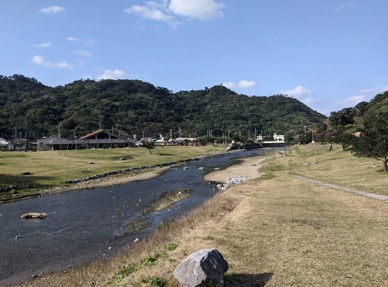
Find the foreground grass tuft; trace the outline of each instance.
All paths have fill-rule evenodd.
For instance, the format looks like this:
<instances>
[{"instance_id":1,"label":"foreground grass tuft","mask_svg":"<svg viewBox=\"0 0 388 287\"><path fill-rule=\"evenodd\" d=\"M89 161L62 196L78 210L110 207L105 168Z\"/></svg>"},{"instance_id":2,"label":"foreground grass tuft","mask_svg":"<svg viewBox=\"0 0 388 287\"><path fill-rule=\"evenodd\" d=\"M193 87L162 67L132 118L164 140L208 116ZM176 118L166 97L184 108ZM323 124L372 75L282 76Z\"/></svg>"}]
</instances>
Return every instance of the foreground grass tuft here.
<instances>
[{"instance_id":1,"label":"foreground grass tuft","mask_svg":"<svg viewBox=\"0 0 388 287\"><path fill-rule=\"evenodd\" d=\"M150 255L139 262L135 264L129 265L125 262L122 267L117 274L113 279L109 281L109 285L115 286L116 285L121 282L124 278L132 274L133 273L138 271L145 267L150 266L155 264L162 255L158 253L153 253L155 254Z\"/></svg>"}]
</instances>

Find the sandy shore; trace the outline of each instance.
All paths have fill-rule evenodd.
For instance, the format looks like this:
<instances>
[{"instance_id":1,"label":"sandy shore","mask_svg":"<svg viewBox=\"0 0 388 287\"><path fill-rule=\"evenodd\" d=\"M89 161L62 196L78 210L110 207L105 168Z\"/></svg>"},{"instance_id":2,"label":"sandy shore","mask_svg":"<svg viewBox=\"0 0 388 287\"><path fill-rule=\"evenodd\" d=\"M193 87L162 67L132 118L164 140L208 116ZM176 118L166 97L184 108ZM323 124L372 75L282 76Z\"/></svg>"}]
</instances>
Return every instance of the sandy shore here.
<instances>
[{"instance_id":1,"label":"sandy shore","mask_svg":"<svg viewBox=\"0 0 388 287\"><path fill-rule=\"evenodd\" d=\"M213 181L222 183L226 182L228 178L236 178L241 177L244 181L248 181L253 179L258 178L262 175L261 169L264 161L271 156L255 156L247 158L240 159L239 163L222 170L217 170L207 174L204 179L208 181Z\"/></svg>"},{"instance_id":2,"label":"sandy shore","mask_svg":"<svg viewBox=\"0 0 388 287\"><path fill-rule=\"evenodd\" d=\"M58 187L43 190L39 193L42 195L52 194L76 190L87 189L99 187L104 187L124 184L136 181L144 180L152 178L158 176L165 171L169 167L165 167L161 168L154 168L146 170L138 171L120 175L114 176L106 177L99 179L92 180L69 185L68 186Z\"/></svg>"}]
</instances>

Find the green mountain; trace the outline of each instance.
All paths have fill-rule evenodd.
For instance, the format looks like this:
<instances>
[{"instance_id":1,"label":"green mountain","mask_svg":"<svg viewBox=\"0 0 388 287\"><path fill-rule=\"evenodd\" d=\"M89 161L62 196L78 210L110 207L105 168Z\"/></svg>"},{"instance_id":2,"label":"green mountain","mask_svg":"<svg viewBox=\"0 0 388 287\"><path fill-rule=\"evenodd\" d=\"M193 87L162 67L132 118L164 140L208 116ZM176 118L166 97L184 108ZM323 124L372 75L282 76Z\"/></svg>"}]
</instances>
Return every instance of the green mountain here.
<instances>
[{"instance_id":1,"label":"green mountain","mask_svg":"<svg viewBox=\"0 0 388 287\"><path fill-rule=\"evenodd\" d=\"M202 90L181 91L174 93L163 87L156 87L152 84L136 80L79 80L64 86L48 87L33 79L18 74L10 77L0 76L0 133L6 137L38 138L44 136L59 134L63 137L79 137L99 128L109 129L120 135L156 136L160 134L178 136L204 136L221 137L228 134L230 138L237 137L253 137L261 132L272 135L275 131L279 134L286 134L291 138L303 133L303 126L314 127L321 123L326 117L311 109L296 99L282 95L264 97L248 96L236 93L223 86L216 86Z\"/></svg>"}]
</instances>

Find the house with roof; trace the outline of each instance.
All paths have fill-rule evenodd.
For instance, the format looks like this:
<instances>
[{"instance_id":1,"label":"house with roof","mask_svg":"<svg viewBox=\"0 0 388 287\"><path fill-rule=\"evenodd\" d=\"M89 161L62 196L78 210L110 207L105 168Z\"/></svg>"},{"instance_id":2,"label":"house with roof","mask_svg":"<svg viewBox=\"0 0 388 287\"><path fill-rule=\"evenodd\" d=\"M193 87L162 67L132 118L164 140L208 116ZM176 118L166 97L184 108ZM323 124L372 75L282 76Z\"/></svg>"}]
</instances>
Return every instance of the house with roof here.
<instances>
[{"instance_id":1,"label":"house with roof","mask_svg":"<svg viewBox=\"0 0 388 287\"><path fill-rule=\"evenodd\" d=\"M59 150L76 149L76 144L77 146L76 140L69 140L65 138L62 138L53 136L51 137L47 137L40 139L37 140L37 149L38 151Z\"/></svg>"},{"instance_id":2,"label":"house with roof","mask_svg":"<svg viewBox=\"0 0 388 287\"><path fill-rule=\"evenodd\" d=\"M93 132L83 136L78 139L67 139L63 138L55 137L44 138L37 141L37 147L39 151L50 150L63 150L86 149L91 149L114 148L120 148L131 147L135 146L135 139L126 139L122 137L116 135L107 130L103 129L100 129Z\"/></svg>"},{"instance_id":3,"label":"house with roof","mask_svg":"<svg viewBox=\"0 0 388 287\"><path fill-rule=\"evenodd\" d=\"M100 129L95 131L80 138L79 140L82 144L83 147L88 149L93 148L122 148L126 147L133 146L135 140L129 139L125 139L112 133L107 130Z\"/></svg>"}]
</instances>

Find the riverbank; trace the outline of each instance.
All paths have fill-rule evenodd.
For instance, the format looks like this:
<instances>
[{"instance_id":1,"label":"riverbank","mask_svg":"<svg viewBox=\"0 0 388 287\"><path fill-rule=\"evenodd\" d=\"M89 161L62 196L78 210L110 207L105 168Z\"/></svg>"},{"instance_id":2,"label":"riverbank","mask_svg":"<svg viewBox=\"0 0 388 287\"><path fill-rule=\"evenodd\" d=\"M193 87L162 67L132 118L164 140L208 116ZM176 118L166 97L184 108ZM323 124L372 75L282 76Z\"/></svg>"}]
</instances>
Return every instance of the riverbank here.
<instances>
[{"instance_id":1,"label":"riverbank","mask_svg":"<svg viewBox=\"0 0 388 287\"><path fill-rule=\"evenodd\" d=\"M35 152L1 152L2 168L0 174L0 202L18 200L24 198L98 186L107 186L124 183L128 181L142 180L144 174L149 174L148 171L154 171L158 173L167 164L184 161L203 156L216 155L225 151L226 146L201 146L195 147L183 146L175 147L156 147L151 155L145 148L116 149L70 150Z\"/></svg>"},{"instance_id":2,"label":"riverbank","mask_svg":"<svg viewBox=\"0 0 388 287\"><path fill-rule=\"evenodd\" d=\"M361 166L341 164L359 160L337 148L329 152L322 149L317 155L310 152L310 147L300 147L285 155L259 162L241 161L238 166L208 175L210 179L222 182L227 178L239 176L246 170L255 170L253 177L220 193L187 216L174 222L166 222L153 236L135 243L123 254L118 255L114 260L96 262L83 268L72 269L39 278L21 286L69 286L177 286L172 274L175 267L188 255L201 249L215 247L221 252L230 265L225 280L225 287L261 286L388 286L387 268L388 264L386 259L388 207L385 202L294 178L295 173L310 178L331 178L336 184L347 183L353 172L359 177L354 181L359 189L364 189L360 182L374 181L373 187L382 191L388 179L372 168L373 161L361 160ZM315 158L319 162L312 165L303 164ZM360 168L369 177L361 179Z\"/></svg>"},{"instance_id":3,"label":"riverbank","mask_svg":"<svg viewBox=\"0 0 388 287\"><path fill-rule=\"evenodd\" d=\"M238 165L242 169L237 169L234 167L230 167L223 170L218 170L214 172L213 177L211 173L207 175L208 179L214 181L219 181L215 176L220 176L224 179L219 182L225 181L229 177L234 177L240 175L242 170L246 170L246 171L250 170L254 167L255 168L259 168L257 165L258 161L261 161L265 156L261 156L259 157L255 157L243 158ZM143 254L144 250L151 249L146 247L142 248L142 244L146 244L146 240L141 242L137 242L134 246L131 247L130 252L137 252L133 250L139 251L138 248L141 248L142 252L138 254ZM48 277L44 276L46 278L39 278L30 283L24 286L46 286L44 285L38 285L43 283L41 280L44 280L45 284L49 284ZM165 207L171 204L171 199L170 197L167 202L160 202L164 207ZM93 267L91 268L85 267L89 272L93 272ZM254 176L254 172L249 172L249 176ZM77 268L71 271L77 272L81 269ZM132 254L130 258L136 258L136 255ZM101 282L99 286L104 286L104 283ZM84 286L85 282L79 285L77 286ZM194 217L198 220L198 215ZM159 209L158 208L155 204L155 209ZM113 273L115 272L115 268L113 268ZM54 276L58 276L58 274L54 274ZM72 286L71 284L64 286ZM29 285L31 284L38 284L36 285ZM248 175L245 171L244 174ZM225 208L221 206L221 209ZM155 245L154 243L150 245ZM175 222L173 225L175 226ZM98 264L97 262L94 264ZM112 263L108 263L109 265ZM65 275L60 273L61 275ZM176 199L174 198L172 200ZM119 260L121 259L116 259ZM51 285L46 285L49 286ZM159 201L158 204L159 205Z\"/></svg>"},{"instance_id":4,"label":"riverbank","mask_svg":"<svg viewBox=\"0 0 388 287\"><path fill-rule=\"evenodd\" d=\"M2 205L0 220L3 226L0 238L3 248L0 266L1 271L0 286L6 282L20 282L20 275L25 280L29 277L45 272L66 269L67 265L78 266L97 259L112 256L137 237L142 238L152 230L157 229L160 224L171 219L180 217L196 207L213 196L216 190L216 184L208 182L203 179L205 172L218 168L222 169L231 164L234 158L251 156L265 151L258 150L214 155L187 160L178 166L172 166L161 175L156 178L118 185L107 188L84 189L79 191L40 197ZM37 222L20 221L20 215L32 211L46 212L48 219ZM178 200L179 204L173 205Z\"/></svg>"}]
</instances>

